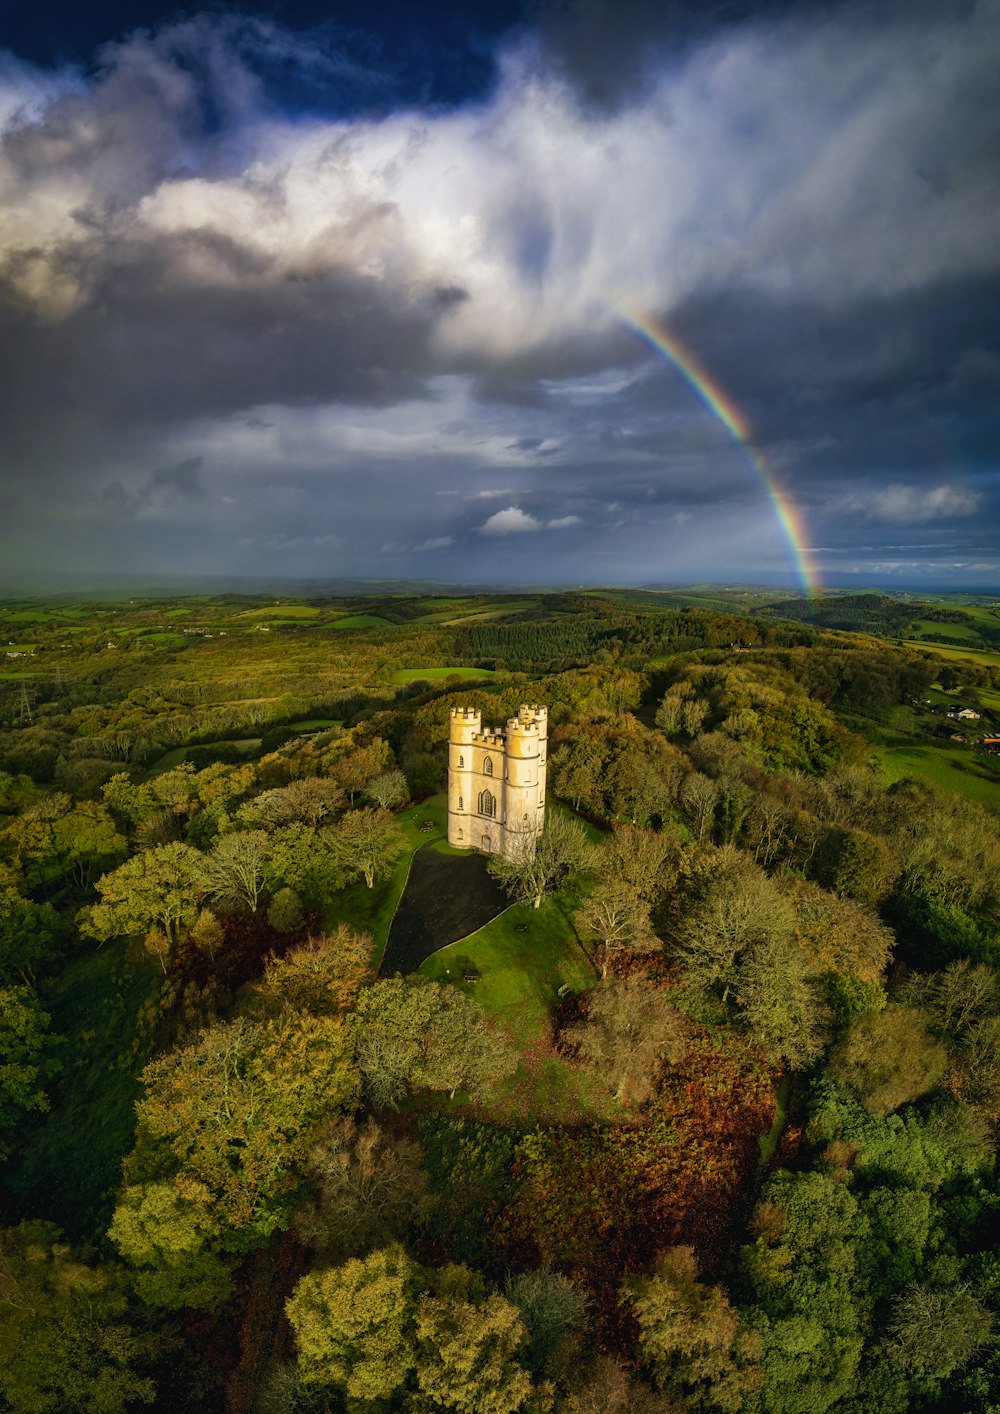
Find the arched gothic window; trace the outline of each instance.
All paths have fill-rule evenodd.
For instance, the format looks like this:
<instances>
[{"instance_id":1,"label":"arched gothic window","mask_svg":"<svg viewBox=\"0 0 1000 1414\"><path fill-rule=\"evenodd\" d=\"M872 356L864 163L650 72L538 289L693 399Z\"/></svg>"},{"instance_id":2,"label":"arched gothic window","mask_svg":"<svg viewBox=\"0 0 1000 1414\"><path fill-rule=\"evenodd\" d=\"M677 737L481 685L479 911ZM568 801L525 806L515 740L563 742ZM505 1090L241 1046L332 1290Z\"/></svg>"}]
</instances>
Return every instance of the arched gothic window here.
<instances>
[{"instance_id":1,"label":"arched gothic window","mask_svg":"<svg viewBox=\"0 0 1000 1414\"><path fill-rule=\"evenodd\" d=\"M460 754L458 761L458 768L464 768L464 757Z\"/></svg>"},{"instance_id":2,"label":"arched gothic window","mask_svg":"<svg viewBox=\"0 0 1000 1414\"><path fill-rule=\"evenodd\" d=\"M460 812L464 810L463 798L459 795L458 802L458 809Z\"/></svg>"},{"instance_id":3,"label":"arched gothic window","mask_svg":"<svg viewBox=\"0 0 1000 1414\"><path fill-rule=\"evenodd\" d=\"M457 836L460 840L465 836L461 827L457 831Z\"/></svg>"},{"instance_id":4,"label":"arched gothic window","mask_svg":"<svg viewBox=\"0 0 1000 1414\"><path fill-rule=\"evenodd\" d=\"M479 814L492 817L496 817L496 797L488 790L483 790L479 796Z\"/></svg>"},{"instance_id":5,"label":"arched gothic window","mask_svg":"<svg viewBox=\"0 0 1000 1414\"><path fill-rule=\"evenodd\" d=\"M484 774L488 776L493 776L493 766L492 759L488 756L484 759L483 770Z\"/></svg>"}]
</instances>

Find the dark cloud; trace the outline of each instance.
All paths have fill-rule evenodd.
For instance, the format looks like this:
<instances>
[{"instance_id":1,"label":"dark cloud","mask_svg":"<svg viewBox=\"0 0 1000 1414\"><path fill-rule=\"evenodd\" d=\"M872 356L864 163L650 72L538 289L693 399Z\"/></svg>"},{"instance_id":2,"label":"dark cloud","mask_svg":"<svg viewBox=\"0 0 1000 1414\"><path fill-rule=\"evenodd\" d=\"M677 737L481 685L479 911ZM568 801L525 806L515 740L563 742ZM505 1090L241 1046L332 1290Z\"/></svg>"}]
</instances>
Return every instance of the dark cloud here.
<instances>
[{"instance_id":1,"label":"dark cloud","mask_svg":"<svg viewBox=\"0 0 1000 1414\"><path fill-rule=\"evenodd\" d=\"M796 501L830 575L925 575L993 562L1000 438L1000 211L995 198L1000 159L999 12L994 0L954 7L602 4L545 5L531 29L494 15L483 31L511 37L487 56L501 77L463 106L400 104L394 61L343 31L304 35L231 15L197 18L109 45L90 74L0 63L0 444L12 556L103 563L114 554L114 520L129 519L129 552L138 566L304 573L438 572L485 578L690 578L787 576L791 559L761 482L761 470ZM628 310L658 318L687 352L688 377L629 329ZM689 382L696 364L751 428L751 449L742 448Z\"/></svg>"}]
</instances>

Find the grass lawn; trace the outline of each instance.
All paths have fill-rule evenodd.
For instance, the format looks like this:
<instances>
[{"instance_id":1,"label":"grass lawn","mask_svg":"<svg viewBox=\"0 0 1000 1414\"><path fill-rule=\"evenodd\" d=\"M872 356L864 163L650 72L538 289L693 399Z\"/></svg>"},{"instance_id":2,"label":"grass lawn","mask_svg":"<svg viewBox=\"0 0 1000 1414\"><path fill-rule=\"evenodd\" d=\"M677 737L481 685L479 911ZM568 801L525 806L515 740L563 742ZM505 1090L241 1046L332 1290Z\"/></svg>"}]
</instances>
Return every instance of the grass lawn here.
<instances>
[{"instance_id":1,"label":"grass lawn","mask_svg":"<svg viewBox=\"0 0 1000 1414\"><path fill-rule=\"evenodd\" d=\"M508 1033L522 1055L516 1073L479 1106L487 1118L510 1123L570 1123L588 1119L621 1119L622 1110L588 1071L565 1060L552 1048L548 1014L564 984L576 991L588 989L595 979L594 969L575 937L569 917L573 904L556 896L544 900L537 911L530 904L514 906L473 935L441 950L426 960L420 970L425 977L454 984L477 1000L490 1017ZM467 981L465 976L477 974L477 981Z\"/></svg>"},{"instance_id":2,"label":"grass lawn","mask_svg":"<svg viewBox=\"0 0 1000 1414\"><path fill-rule=\"evenodd\" d=\"M568 910L560 898L545 898L537 911L531 904L516 905L466 939L443 948L425 961L420 970L423 975L452 982L477 999L489 1015L500 1022L519 1044L528 1045L547 1033L549 1008L557 1001L559 988L564 985L580 991L592 985L595 973L574 934ZM480 975L476 982L465 982L465 974L473 969Z\"/></svg>"},{"instance_id":3,"label":"grass lawn","mask_svg":"<svg viewBox=\"0 0 1000 1414\"><path fill-rule=\"evenodd\" d=\"M42 1002L51 1015L53 1033L67 1038L56 1052L64 1067L51 1086L52 1111L37 1122L15 1163L6 1175L7 1203L21 1217L40 1217L56 1222L70 1237L100 1240L110 1220L113 1201L121 1180L121 1161L132 1145L137 1078L148 1057L145 1044L136 1035L136 1017L142 1004L157 985L155 965L131 965L123 942L84 953L66 966L51 989L43 989Z\"/></svg>"},{"instance_id":4,"label":"grass lawn","mask_svg":"<svg viewBox=\"0 0 1000 1414\"><path fill-rule=\"evenodd\" d=\"M35 672L27 671L4 671L0 673L0 681L12 681L29 679L37 675Z\"/></svg>"},{"instance_id":5,"label":"grass lawn","mask_svg":"<svg viewBox=\"0 0 1000 1414\"><path fill-rule=\"evenodd\" d=\"M1000 760L974 754L972 750L955 745L901 745L883 749L882 766L886 779L891 782L907 776L923 777L942 787L983 803L1000 806Z\"/></svg>"},{"instance_id":6,"label":"grass lawn","mask_svg":"<svg viewBox=\"0 0 1000 1414\"><path fill-rule=\"evenodd\" d=\"M324 729L343 726L343 719L314 718L295 722L288 724L288 729L298 732L309 732Z\"/></svg>"},{"instance_id":7,"label":"grass lawn","mask_svg":"<svg viewBox=\"0 0 1000 1414\"><path fill-rule=\"evenodd\" d=\"M401 684L416 680L438 681L453 677L458 677L464 680L487 679L493 676L492 670L480 669L469 667L458 666L456 667L432 667L399 669L392 674L391 679L392 683Z\"/></svg>"}]
</instances>

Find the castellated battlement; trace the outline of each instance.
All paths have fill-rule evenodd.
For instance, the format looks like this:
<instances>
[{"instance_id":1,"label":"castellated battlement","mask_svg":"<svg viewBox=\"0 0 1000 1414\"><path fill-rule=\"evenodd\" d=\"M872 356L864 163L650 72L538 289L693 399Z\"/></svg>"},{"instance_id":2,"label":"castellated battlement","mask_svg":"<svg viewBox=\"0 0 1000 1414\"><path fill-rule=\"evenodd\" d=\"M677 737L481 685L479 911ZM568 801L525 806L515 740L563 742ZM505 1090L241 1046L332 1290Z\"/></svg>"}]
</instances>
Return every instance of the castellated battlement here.
<instances>
[{"instance_id":1,"label":"castellated battlement","mask_svg":"<svg viewBox=\"0 0 1000 1414\"><path fill-rule=\"evenodd\" d=\"M462 706L450 710L448 793L448 843L458 848L473 848L485 853L513 854L524 850L526 830L533 841L543 829L546 782L547 710L543 706L523 704L503 728L482 725L479 710Z\"/></svg>"}]
</instances>

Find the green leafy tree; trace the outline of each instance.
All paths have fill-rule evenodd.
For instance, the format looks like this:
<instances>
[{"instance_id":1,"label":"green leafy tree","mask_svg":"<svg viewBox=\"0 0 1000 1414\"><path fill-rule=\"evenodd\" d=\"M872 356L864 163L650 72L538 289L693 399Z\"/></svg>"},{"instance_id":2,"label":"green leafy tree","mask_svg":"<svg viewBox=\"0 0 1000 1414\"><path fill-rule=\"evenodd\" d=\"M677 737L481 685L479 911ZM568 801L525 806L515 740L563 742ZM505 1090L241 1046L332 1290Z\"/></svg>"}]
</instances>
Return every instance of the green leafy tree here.
<instances>
[{"instance_id":1,"label":"green leafy tree","mask_svg":"<svg viewBox=\"0 0 1000 1414\"><path fill-rule=\"evenodd\" d=\"M317 828L301 823L295 823L271 832L265 866L267 887L275 892L283 887L294 890L308 908L326 908L347 881L348 875L336 848L334 831L328 828Z\"/></svg>"},{"instance_id":2,"label":"green leafy tree","mask_svg":"<svg viewBox=\"0 0 1000 1414\"><path fill-rule=\"evenodd\" d=\"M542 834L537 840L532 830L515 837L510 855L491 855L488 864L489 870L517 902L533 901L535 908L539 907L543 896L593 868L597 857L581 822L560 813L549 811Z\"/></svg>"},{"instance_id":3,"label":"green leafy tree","mask_svg":"<svg viewBox=\"0 0 1000 1414\"><path fill-rule=\"evenodd\" d=\"M354 1259L339 1267L312 1272L300 1280L285 1308L295 1336L299 1370L305 1382L342 1388L351 1399L372 1403L392 1398L406 1385L418 1362L413 1319L416 1297L423 1279L422 1269L396 1244L360 1260Z\"/></svg>"},{"instance_id":4,"label":"green leafy tree","mask_svg":"<svg viewBox=\"0 0 1000 1414\"><path fill-rule=\"evenodd\" d=\"M349 1031L339 1019L287 1013L261 1023L243 1018L208 1028L197 1040L152 1062L143 1073L144 1096L137 1104L138 1123L136 1149L126 1162L126 1179L130 1184L166 1179L178 1172L206 1186L212 1195L212 1211L220 1222L222 1245L228 1250L245 1250L260 1244L274 1230L288 1225L305 1158L322 1120L339 1109L351 1109L359 1096L359 1076L352 1060Z\"/></svg>"},{"instance_id":5,"label":"green leafy tree","mask_svg":"<svg viewBox=\"0 0 1000 1414\"><path fill-rule=\"evenodd\" d=\"M361 992L352 1022L357 1059L370 1097L378 1105L395 1107L409 1088L426 1088L455 1092L462 1087L483 1094L516 1068L517 1057L505 1035L489 1025L480 1007L457 989L444 984L397 977L383 980Z\"/></svg>"},{"instance_id":6,"label":"green leafy tree","mask_svg":"<svg viewBox=\"0 0 1000 1414\"><path fill-rule=\"evenodd\" d=\"M11 982L32 982L38 970L55 955L59 931L59 916L49 903L37 904L24 897L18 887L20 880L14 870L0 864L0 984Z\"/></svg>"},{"instance_id":7,"label":"green leafy tree","mask_svg":"<svg viewBox=\"0 0 1000 1414\"><path fill-rule=\"evenodd\" d=\"M859 1018L832 1050L828 1067L830 1076L853 1092L873 1114L885 1115L931 1091L941 1082L948 1068L948 1056L943 1046L930 1034L925 1013L892 1003L882 1011L868 1013Z\"/></svg>"},{"instance_id":8,"label":"green leafy tree","mask_svg":"<svg viewBox=\"0 0 1000 1414\"><path fill-rule=\"evenodd\" d=\"M143 934L157 928L173 946L196 920L206 887L203 855L185 843L173 842L138 854L114 871L99 878L96 886L100 902L82 910L80 916L81 931L101 941L120 935Z\"/></svg>"},{"instance_id":9,"label":"green leafy tree","mask_svg":"<svg viewBox=\"0 0 1000 1414\"><path fill-rule=\"evenodd\" d=\"M631 1305L639 1325L639 1351L659 1387L696 1409L739 1411L761 1382L759 1341L746 1328L722 1288L699 1282L697 1265L691 1247L673 1247L659 1256L652 1277L628 1280L623 1295Z\"/></svg>"},{"instance_id":10,"label":"green leafy tree","mask_svg":"<svg viewBox=\"0 0 1000 1414\"><path fill-rule=\"evenodd\" d=\"M626 888L652 907L676 884L681 850L676 834L669 829L655 830L640 826L624 824L617 826L600 850L598 864L601 879L608 886Z\"/></svg>"},{"instance_id":11,"label":"green leafy tree","mask_svg":"<svg viewBox=\"0 0 1000 1414\"><path fill-rule=\"evenodd\" d=\"M138 1333L129 1324L125 1273L112 1262L95 1267L76 1258L55 1227L41 1223L27 1223L0 1233L0 1392L8 1409L32 1414L130 1414L137 1406L152 1404L155 1394L154 1384L143 1372L143 1364L157 1352L158 1340L148 1332Z\"/></svg>"},{"instance_id":12,"label":"green leafy tree","mask_svg":"<svg viewBox=\"0 0 1000 1414\"><path fill-rule=\"evenodd\" d=\"M828 1037L831 1017L820 982L802 951L788 937L772 937L748 949L740 961L734 983L734 991L741 1018L751 1037L771 1059L784 1061L791 1069L803 1069L820 1054Z\"/></svg>"},{"instance_id":13,"label":"green leafy tree","mask_svg":"<svg viewBox=\"0 0 1000 1414\"><path fill-rule=\"evenodd\" d=\"M569 1364L579 1352L579 1339L587 1329L589 1299L562 1275L546 1267L510 1276L504 1293L517 1309L528 1334L528 1344L520 1358L535 1377L569 1374Z\"/></svg>"},{"instance_id":14,"label":"green leafy tree","mask_svg":"<svg viewBox=\"0 0 1000 1414\"><path fill-rule=\"evenodd\" d=\"M7 1154L6 1141L21 1119L30 1112L49 1109L43 1084L58 1070L58 1065L47 1053L50 1044L48 1033L50 1018L42 1009L35 995L29 987L0 988L0 1159Z\"/></svg>"},{"instance_id":15,"label":"green leafy tree","mask_svg":"<svg viewBox=\"0 0 1000 1414\"><path fill-rule=\"evenodd\" d=\"M906 1372L918 1376L938 1380L948 1376L968 1362L974 1353L989 1339L993 1325L993 1316L965 1287L955 1286L938 1290L915 1284L906 1290L895 1302L889 1328L889 1353L892 1360Z\"/></svg>"},{"instance_id":16,"label":"green leafy tree","mask_svg":"<svg viewBox=\"0 0 1000 1414\"><path fill-rule=\"evenodd\" d=\"M792 929L792 910L779 885L754 864L748 856L728 846L698 858L685 893L678 898L666 933L687 983L702 990L719 990L726 1001L737 976L737 962L744 951L787 937Z\"/></svg>"},{"instance_id":17,"label":"green leafy tree","mask_svg":"<svg viewBox=\"0 0 1000 1414\"><path fill-rule=\"evenodd\" d=\"M451 1267L436 1274L436 1292L419 1297L415 1323L418 1396L417 1407L453 1411L457 1414L513 1414L524 1407L532 1392L531 1377L518 1360L527 1342L527 1333L516 1305L497 1294L483 1295L481 1281L465 1268Z\"/></svg>"},{"instance_id":18,"label":"green leafy tree","mask_svg":"<svg viewBox=\"0 0 1000 1414\"><path fill-rule=\"evenodd\" d=\"M330 933L313 935L304 943L280 957L273 957L268 961L263 979L254 985L253 991L263 1010L275 1014L286 1011L335 1016L353 1007L361 989L371 978L371 961L374 944L370 935L356 932L344 924L338 924Z\"/></svg>"},{"instance_id":19,"label":"green leafy tree","mask_svg":"<svg viewBox=\"0 0 1000 1414\"><path fill-rule=\"evenodd\" d=\"M126 1187L116 1208L109 1235L124 1258L134 1269L134 1284L142 1300L152 1306L172 1310L185 1307L215 1308L231 1294L232 1282L227 1264L220 1253L220 1224L212 1209L212 1195L207 1186L182 1173L169 1179Z\"/></svg>"},{"instance_id":20,"label":"green leafy tree","mask_svg":"<svg viewBox=\"0 0 1000 1414\"><path fill-rule=\"evenodd\" d=\"M386 877L405 848L405 842L400 828L388 810L361 809L349 812L340 823L333 837L334 849L348 879L363 877L369 889L373 888L376 880Z\"/></svg>"},{"instance_id":21,"label":"green leafy tree","mask_svg":"<svg viewBox=\"0 0 1000 1414\"><path fill-rule=\"evenodd\" d=\"M208 896L224 907L243 909L251 913L257 912L263 891L268 850L268 835L262 830L228 832L217 840L210 854L204 857L203 864L205 887Z\"/></svg>"}]
</instances>

